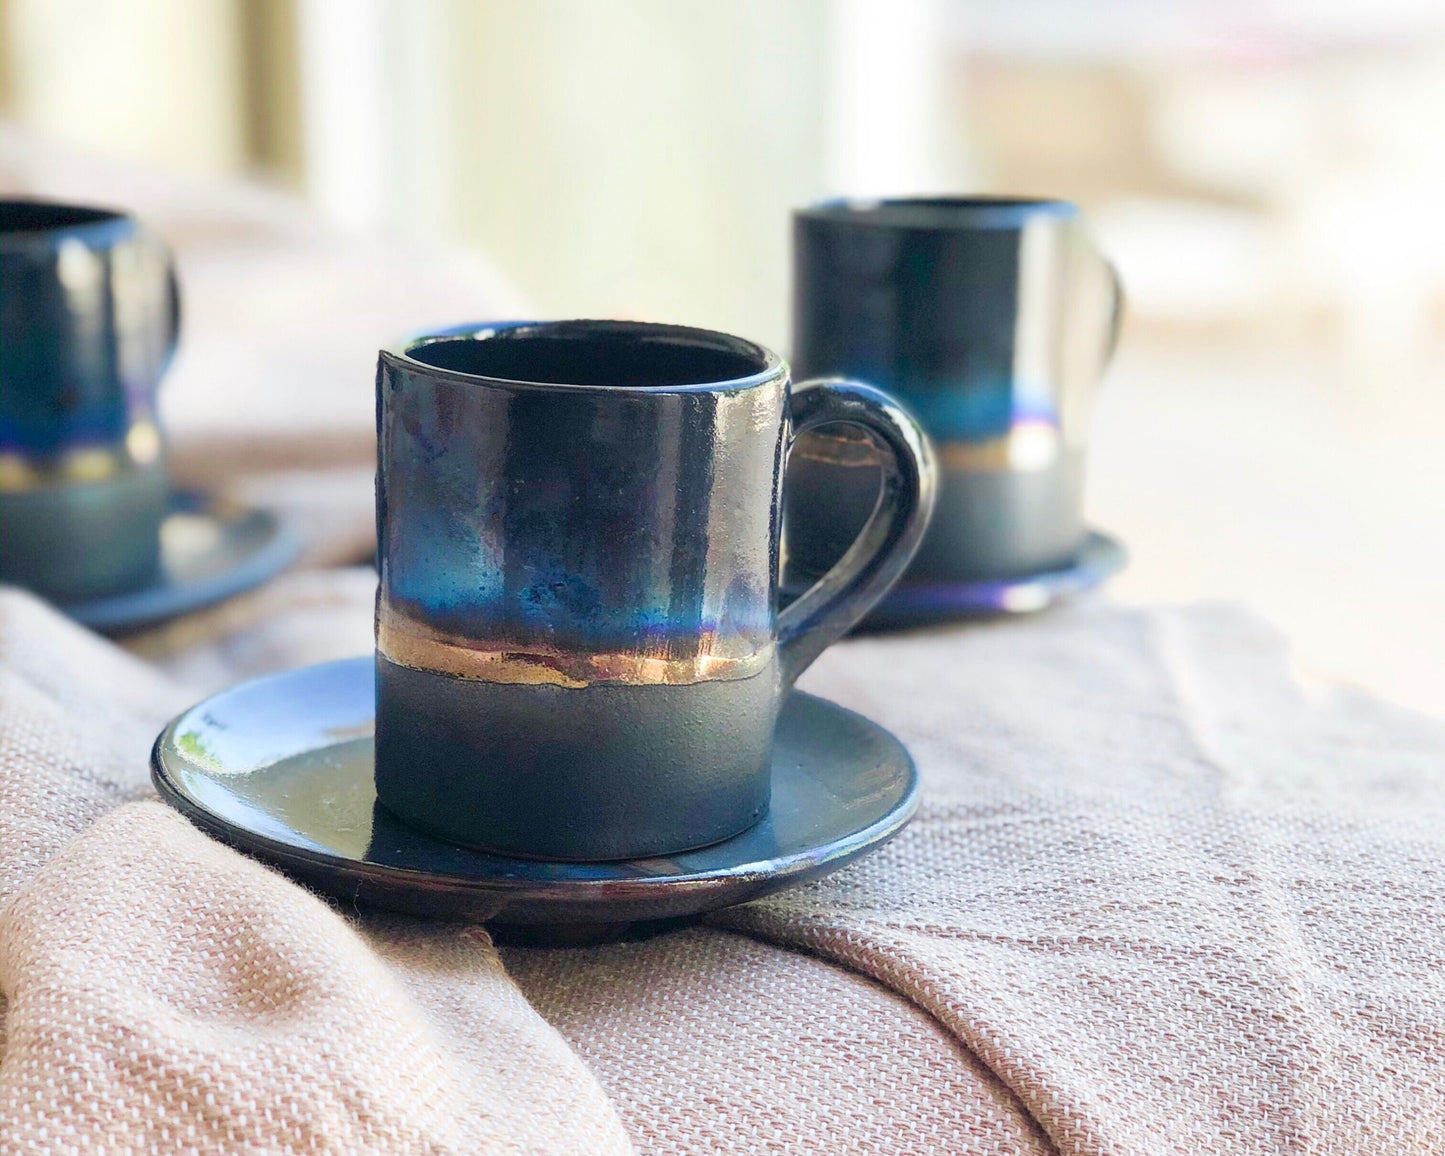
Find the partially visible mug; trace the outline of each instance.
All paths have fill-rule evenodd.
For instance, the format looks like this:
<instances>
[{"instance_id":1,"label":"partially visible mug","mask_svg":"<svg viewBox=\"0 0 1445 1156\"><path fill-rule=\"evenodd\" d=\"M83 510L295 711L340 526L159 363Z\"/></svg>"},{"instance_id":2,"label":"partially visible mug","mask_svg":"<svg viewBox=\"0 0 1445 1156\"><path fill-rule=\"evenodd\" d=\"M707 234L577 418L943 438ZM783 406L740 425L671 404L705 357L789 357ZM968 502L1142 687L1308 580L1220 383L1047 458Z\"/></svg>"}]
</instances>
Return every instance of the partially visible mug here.
<instances>
[{"instance_id":1,"label":"partially visible mug","mask_svg":"<svg viewBox=\"0 0 1445 1156\"><path fill-rule=\"evenodd\" d=\"M379 802L408 824L455 842L541 859L599 860L670 854L731 837L758 821L768 805L772 735L780 706L803 668L866 614L907 565L924 531L934 495L928 446L919 428L898 406L872 387L834 380L791 384L783 359L751 341L699 329L627 322L575 321L472 326L421 337L380 355L377 380L379 592L377 610L376 786ZM879 448L884 492L849 556L780 614L777 610L781 483L789 447L804 431L844 422Z\"/></svg>"},{"instance_id":2,"label":"partially visible mug","mask_svg":"<svg viewBox=\"0 0 1445 1156\"><path fill-rule=\"evenodd\" d=\"M1115 350L1123 300L1114 269L1099 253L1076 207L1066 201L993 198L938 198L826 203L794 213L794 363L801 375L842 374L874 384L900 399L933 438L940 466L939 497L931 527L904 581L951 582L1020 576L1070 565L1085 537L1082 503L1086 416L1094 387ZM841 556L876 497L878 476L871 446L827 430L800 439L786 494L789 585L821 572Z\"/></svg>"},{"instance_id":3,"label":"partially visible mug","mask_svg":"<svg viewBox=\"0 0 1445 1156\"><path fill-rule=\"evenodd\" d=\"M155 401L156 388L175 350L179 320L178 292L169 251L133 217L109 210L34 200L0 200L0 581L24 585L58 602L81 600L143 586L156 575L160 527L170 499Z\"/></svg>"}]
</instances>

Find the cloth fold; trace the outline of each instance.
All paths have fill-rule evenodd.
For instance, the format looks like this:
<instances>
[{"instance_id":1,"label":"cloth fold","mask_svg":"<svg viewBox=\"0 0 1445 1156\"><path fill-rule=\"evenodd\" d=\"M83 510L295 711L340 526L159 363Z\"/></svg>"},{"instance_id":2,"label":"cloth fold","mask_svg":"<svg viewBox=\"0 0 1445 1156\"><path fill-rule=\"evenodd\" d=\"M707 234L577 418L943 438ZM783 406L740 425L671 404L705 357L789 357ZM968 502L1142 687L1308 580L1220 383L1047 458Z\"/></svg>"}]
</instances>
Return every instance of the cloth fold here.
<instances>
[{"instance_id":1,"label":"cloth fold","mask_svg":"<svg viewBox=\"0 0 1445 1156\"><path fill-rule=\"evenodd\" d=\"M9 1150L71 1138L80 1151L557 1152L626 1152L629 1146L599 1087L508 981L485 931L376 921L361 934L319 900L258 865L223 849L158 802L122 806L99 820L52 859L0 909L0 971L10 1004L5 1055L0 1064L0 1112Z\"/></svg>"},{"instance_id":2,"label":"cloth fold","mask_svg":"<svg viewBox=\"0 0 1445 1156\"><path fill-rule=\"evenodd\" d=\"M278 874L206 837L176 813L150 798L146 757L156 729L193 695L19 591L0 591L0 974L4 1027L0 1066L0 1134L5 1152L627 1153L631 1145L602 1091L563 1039L534 1012L505 974L484 929L377 917L358 925Z\"/></svg>"},{"instance_id":3,"label":"cloth fold","mask_svg":"<svg viewBox=\"0 0 1445 1156\"><path fill-rule=\"evenodd\" d=\"M349 571L296 575L216 613L210 631L174 639L158 660L193 690L17 591L0 596L0 1126L14 1151L119 1149L196 1145L224 1150L608 1152L752 1151L910 1153L1421 1153L1445 1150L1445 805L1445 726L1346 691L1302 688L1273 632L1230 607L1137 611L1089 601L1034 619L847 642L822 656L804 685L882 721L910 745L925 782L917 821L882 851L827 879L643 941L569 950L507 947L499 958L483 929L337 912L293 883L209 840L150 798L145 759L153 733L206 686L366 645L374 578Z\"/></svg>"},{"instance_id":4,"label":"cloth fold","mask_svg":"<svg viewBox=\"0 0 1445 1156\"><path fill-rule=\"evenodd\" d=\"M575 949L503 947L507 970L536 1009L559 1029L595 1073L642 1153L841 1153L891 1156L934 1154L1042 1156L1055 1150L1014 1093L929 1012L860 973L757 939L704 925L644 942Z\"/></svg>"},{"instance_id":5,"label":"cloth fold","mask_svg":"<svg viewBox=\"0 0 1445 1156\"><path fill-rule=\"evenodd\" d=\"M716 923L858 969L930 1011L1008 1087L1062 1153L1260 1152L1421 1153L1445 1151L1445 805L1445 727L1341 689L1309 695L1291 678L1280 638L1227 606L1141 612L1084 605L1066 614L901 639L860 641L824 657L808 686L872 716L906 738L924 773L925 802L911 829L873 858L811 886L717 915Z\"/></svg>"}]
</instances>

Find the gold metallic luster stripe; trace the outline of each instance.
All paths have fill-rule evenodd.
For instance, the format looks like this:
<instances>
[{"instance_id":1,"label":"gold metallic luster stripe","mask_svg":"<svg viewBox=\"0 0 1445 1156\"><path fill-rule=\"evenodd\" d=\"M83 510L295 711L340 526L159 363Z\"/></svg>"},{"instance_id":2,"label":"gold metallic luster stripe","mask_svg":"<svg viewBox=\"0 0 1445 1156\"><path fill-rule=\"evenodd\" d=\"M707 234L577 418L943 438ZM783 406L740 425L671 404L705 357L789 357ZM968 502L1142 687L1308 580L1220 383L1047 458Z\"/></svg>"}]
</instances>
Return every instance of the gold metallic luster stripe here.
<instances>
[{"instance_id":1,"label":"gold metallic luster stripe","mask_svg":"<svg viewBox=\"0 0 1445 1156\"><path fill-rule=\"evenodd\" d=\"M962 472L1029 472L1047 469L1057 461L1062 449L1060 432L1053 424L1042 422L1021 422L1006 434L981 442L956 440L935 442L938 460L944 469Z\"/></svg>"},{"instance_id":2,"label":"gold metallic luster stripe","mask_svg":"<svg viewBox=\"0 0 1445 1156\"><path fill-rule=\"evenodd\" d=\"M938 461L944 469L961 472L1028 472L1046 469L1058 459L1062 448L1060 432L1053 423L1040 421L1019 421L1009 432L984 441L935 440ZM847 436L819 430L800 438L792 451L793 457L835 466L878 468L881 453L867 437Z\"/></svg>"},{"instance_id":3,"label":"gold metallic luster stripe","mask_svg":"<svg viewBox=\"0 0 1445 1156\"><path fill-rule=\"evenodd\" d=\"M868 436L847 434L830 430L817 430L801 436L791 450L791 458L807 460L835 466L877 468L881 462L881 452Z\"/></svg>"},{"instance_id":4,"label":"gold metallic luster stripe","mask_svg":"<svg viewBox=\"0 0 1445 1156\"><path fill-rule=\"evenodd\" d=\"M686 658L668 658L642 653L581 654L501 645L492 646L449 637L396 611L383 602L379 603L376 630L377 649L383 657L399 665L486 682L583 688L600 682L634 685L679 685L748 678L764 670L773 661L775 646L771 642L760 650L740 655L721 655L704 651Z\"/></svg>"},{"instance_id":5,"label":"gold metallic luster stripe","mask_svg":"<svg viewBox=\"0 0 1445 1156\"><path fill-rule=\"evenodd\" d=\"M16 492L60 484L84 484L108 480L134 467L150 465L160 457L162 446L161 434L153 422L142 419L130 427L122 442L114 445L77 447L44 457L28 455L13 451L0 451L0 492Z\"/></svg>"}]
</instances>

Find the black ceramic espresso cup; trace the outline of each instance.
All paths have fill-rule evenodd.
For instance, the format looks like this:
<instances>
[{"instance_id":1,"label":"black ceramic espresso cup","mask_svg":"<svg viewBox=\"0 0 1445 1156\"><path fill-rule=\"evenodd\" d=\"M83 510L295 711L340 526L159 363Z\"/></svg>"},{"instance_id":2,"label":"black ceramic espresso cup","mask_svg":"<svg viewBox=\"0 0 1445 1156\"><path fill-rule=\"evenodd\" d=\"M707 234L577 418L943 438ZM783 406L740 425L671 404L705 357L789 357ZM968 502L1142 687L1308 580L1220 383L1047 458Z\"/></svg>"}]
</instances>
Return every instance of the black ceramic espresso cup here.
<instances>
[{"instance_id":1,"label":"black ceramic espresso cup","mask_svg":"<svg viewBox=\"0 0 1445 1156\"><path fill-rule=\"evenodd\" d=\"M1082 501L1086 416L1093 391L1117 341L1122 300L1114 270L1099 253L1076 207L1066 201L993 198L938 198L826 203L794 214L794 364L801 375L842 374L874 384L901 400L932 437L939 461L939 496L931 526L904 581L940 584L1021 576L1071 565L1085 536ZM877 487L876 454L856 438L826 430L799 440L786 496L788 586L825 571L843 554L871 508Z\"/></svg>"},{"instance_id":2,"label":"black ceramic espresso cup","mask_svg":"<svg viewBox=\"0 0 1445 1156\"><path fill-rule=\"evenodd\" d=\"M168 509L169 493L155 404L155 391L175 349L180 311L171 258L163 243L131 217L109 210L32 200L4 200L0 202L0 581L24 585L58 602L80 601L142 586L154 578L158 566L160 525Z\"/></svg>"},{"instance_id":3,"label":"black ceramic espresso cup","mask_svg":"<svg viewBox=\"0 0 1445 1156\"><path fill-rule=\"evenodd\" d=\"M875 388L834 379L791 385L782 359L748 340L692 328L607 321L476 325L423 337L381 354L378 372L378 540L376 784L379 801L408 824L456 842L533 858L598 860L670 854L725 839L756 823L768 807L770 751L777 712L801 670L868 611L905 568L923 533L934 498L927 440L908 415ZM884 482L876 507L848 556L781 614L777 610L781 482L789 448L801 432L836 422L862 431L880 450Z\"/></svg>"}]
</instances>

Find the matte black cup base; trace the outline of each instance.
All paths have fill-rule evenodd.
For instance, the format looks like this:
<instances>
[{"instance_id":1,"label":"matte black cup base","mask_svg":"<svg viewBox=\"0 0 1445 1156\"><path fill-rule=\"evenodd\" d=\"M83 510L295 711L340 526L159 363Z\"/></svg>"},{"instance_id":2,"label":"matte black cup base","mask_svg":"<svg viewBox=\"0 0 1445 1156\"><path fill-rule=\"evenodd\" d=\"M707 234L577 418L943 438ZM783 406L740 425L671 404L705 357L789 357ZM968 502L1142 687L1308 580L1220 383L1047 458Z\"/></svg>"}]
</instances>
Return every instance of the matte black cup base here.
<instances>
[{"instance_id":1,"label":"matte black cup base","mask_svg":"<svg viewBox=\"0 0 1445 1156\"><path fill-rule=\"evenodd\" d=\"M1071 567L1086 537L1086 528L1081 514L1084 467L1083 453L1070 453L1040 469L1023 471L980 471L942 470L933 521L903 581L938 582L968 582L1007 579Z\"/></svg>"},{"instance_id":2,"label":"matte black cup base","mask_svg":"<svg viewBox=\"0 0 1445 1156\"><path fill-rule=\"evenodd\" d=\"M398 818L434 836L503 854L548 859L597 861L676 853L728 839L759 821L768 806L768 767L778 695L778 674L772 662L751 677L674 685L596 684L584 687L485 682L402 666L377 655L377 796Z\"/></svg>"},{"instance_id":3,"label":"matte black cup base","mask_svg":"<svg viewBox=\"0 0 1445 1156\"><path fill-rule=\"evenodd\" d=\"M372 737L375 672L370 656L289 671L240 684L207 699L178 717L157 739L152 761L153 779L162 797L206 832L352 907L525 926L551 925L546 941L571 944L621 936L635 922L676 919L761 897L834 871L888 841L906 824L917 806L919 779L900 741L866 717L796 691L784 700L772 740L770 808L760 821L731 839L677 855L600 863L556 862L497 856L432 838L398 821L376 802Z\"/></svg>"},{"instance_id":4,"label":"matte black cup base","mask_svg":"<svg viewBox=\"0 0 1445 1156\"><path fill-rule=\"evenodd\" d=\"M1071 567L1085 540L1086 528L1081 516L1084 454L1067 452L1045 467L1028 471L940 469L935 512L902 582L957 583L1006 580ZM789 571L786 582L792 587L824 572L842 556L867 518L878 493L879 468L867 455L855 454L855 460L844 463L828 460L828 432L813 433L792 459L785 501Z\"/></svg>"},{"instance_id":5,"label":"matte black cup base","mask_svg":"<svg viewBox=\"0 0 1445 1156\"><path fill-rule=\"evenodd\" d=\"M170 486L160 464L128 470L101 481L55 483L22 490L0 492L0 581L26 587L52 601L64 602L108 596L144 587L156 579L160 563L160 529L168 508Z\"/></svg>"}]
</instances>

